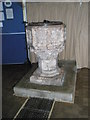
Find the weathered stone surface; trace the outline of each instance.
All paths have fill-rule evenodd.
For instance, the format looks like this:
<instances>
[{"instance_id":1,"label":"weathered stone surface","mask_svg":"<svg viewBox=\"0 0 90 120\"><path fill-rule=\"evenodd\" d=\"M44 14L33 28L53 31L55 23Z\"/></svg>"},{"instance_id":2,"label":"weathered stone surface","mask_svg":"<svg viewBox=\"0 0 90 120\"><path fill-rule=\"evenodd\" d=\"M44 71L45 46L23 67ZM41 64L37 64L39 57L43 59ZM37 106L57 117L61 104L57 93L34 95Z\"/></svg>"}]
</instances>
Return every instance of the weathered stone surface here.
<instances>
[{"instance_id":1,"label":"weathered stone surface","mask_svg":"<svg viewBox=\"0 0 90 120\"><path fill-rule=\"evenodd\" d=\"M62 69L58 68L57 59L58 53L62 51L64 49L64 45L66 38L66 29L64 24L59 24L61 25L57 24L59 25L51 25L47 26L49 25L37 26L29 26L32 28L28 29L27 28L26 34L27 32L27 38L29 42L28 42L30 45L30 50L34 52L37 56L38 62L38 68L33 74L30 78L30 82L39 84L52 85L56 85L58 86L63 84L63 82L65 74L64 69L62 73Z\"/></svg>"}]
</instances>

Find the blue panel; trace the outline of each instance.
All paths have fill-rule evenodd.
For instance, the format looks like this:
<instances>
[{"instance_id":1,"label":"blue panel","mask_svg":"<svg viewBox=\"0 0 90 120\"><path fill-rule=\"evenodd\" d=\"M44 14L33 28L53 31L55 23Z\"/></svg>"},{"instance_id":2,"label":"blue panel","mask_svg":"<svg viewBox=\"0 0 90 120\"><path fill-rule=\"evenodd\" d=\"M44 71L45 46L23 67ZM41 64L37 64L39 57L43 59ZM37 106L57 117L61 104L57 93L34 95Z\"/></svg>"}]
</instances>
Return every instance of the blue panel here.
<instances>
[{"instance_id":1,"label":"blue panel","mask_svg":"<svg viewBox=\"0 0 90 120\"><path fill-rule=\"evenodd\" d=\"M9 8L12 8L14 13L14 19L7 19L6 16L6 9L10 9L4 6L4 10L5 20L3 23L3 27L4 26L2 30L3 33L7 33L16 32L21 32L25 31L25 28L23 22L23 14L22 7L18 4L20 3L14 2L13 2L12 6Z\"/></svg>"},{"instance_id":2,"label":"blue panel","mask_svg":"<svg viewBox=\"0 0 90 120\"><path fill-rule=\"evenodd\" d=\"M24 63L26 61L26 57L25 44L24 39L25 41L25 35L4 35L2 41L2 59L3 63L9 64L10 62L10 64L13 63Z\"/></svg>"},{"instance_id":3,"label":"blue panel","mask_svg":"<svg viewBox=\"0 0 90 120\"><path fill-rule=\"evenodd\" d=\"M23 23L23 13L22 8L20 4L16 2L13 2L11 7L9 8L12 8L14 12L14 19L10 19L10 20L6 18L6 8L8 8L4 6L4 10L5 20L4 19L3 23L2 34L3 32L2 39L2 63L5 64L20 64L26 62L27 58L26 57L26 53L25 38L25 34L20 33L23 32L25 32L25 27ZM7 34L8 32L8 36Z\"/></svg>"}]
</instances>

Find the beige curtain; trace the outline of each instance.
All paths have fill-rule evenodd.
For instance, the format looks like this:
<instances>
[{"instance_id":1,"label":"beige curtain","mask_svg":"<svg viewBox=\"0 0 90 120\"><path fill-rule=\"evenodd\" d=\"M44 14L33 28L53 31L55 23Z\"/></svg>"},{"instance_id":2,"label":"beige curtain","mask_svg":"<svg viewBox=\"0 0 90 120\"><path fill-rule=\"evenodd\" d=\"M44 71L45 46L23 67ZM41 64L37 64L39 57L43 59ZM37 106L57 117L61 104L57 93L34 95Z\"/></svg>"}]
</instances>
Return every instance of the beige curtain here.
<instances>
[{"instance_id":1,"label":"beige curtain","mask_svg":"<svg viewBox=\"0 0 90 120\"><path fill-rule=\"evenodd\" d=\"M65 48L63 52L59 54L59 59L74 60L76 60L77 64L77 67L80 68L84 67L88 67L88 3L83 3L81 7L79 3L27 3L27 18L28 22L40 22L44 20L44 19L51 20L55 20L64 22L66 25L67 31L67 35L66 44ZM31 60L32 64L34 62L36 62L36 57L34 53L30 53Z\"/></svg>"}]
</instances>

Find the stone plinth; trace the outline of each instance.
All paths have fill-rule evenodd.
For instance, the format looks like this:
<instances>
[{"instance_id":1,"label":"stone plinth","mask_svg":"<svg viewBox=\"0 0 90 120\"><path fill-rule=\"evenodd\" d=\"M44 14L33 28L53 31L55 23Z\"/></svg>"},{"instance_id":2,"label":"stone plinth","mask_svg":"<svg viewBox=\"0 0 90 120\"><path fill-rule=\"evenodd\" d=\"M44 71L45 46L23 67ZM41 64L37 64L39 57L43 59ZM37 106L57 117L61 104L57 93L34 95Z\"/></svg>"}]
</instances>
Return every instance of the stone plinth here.
<instances>
[{"instance_id":1,"label":"stone plinth","mask_svg":"<svg viewBox=\"0 0 90 120\"><path fill-rule=\"evenodd\" d=\"M59 61L59 67L63 67L65 71L66 74L65 75L64 82L62 86L48 85L43 85L39 84L31 83L29 79L32 73L36 68L35 69L33 68L26 74L14 88L14 93L16 96L25 97L34 97L39 98L54 99L55 101L59 101L71 103L74 103L75 92L76 80L77 71L76 70L76 62L74 61Z\"/></svg>"},{"instance_id":2,"label":"stone plinth","mask_svg":"<svg viewBox=\"0 0 90 120\"><path fill-rule=\"evenodd\" d=\"M64 24L60 22L52 22L48 23L41 23L35 24L37 23L31 24L27 27L27 38L30 44L30 50L34 52L37 56L38 62L38 67L37 69L30 78L30 82L33 83L44 85L52 85L61 86L63 84L65 75L65 72L63 68L59 68L58 65L58 53L59 53L64 49L64 45L66 38L66 29Z\"/></svg>"}]
</instances>

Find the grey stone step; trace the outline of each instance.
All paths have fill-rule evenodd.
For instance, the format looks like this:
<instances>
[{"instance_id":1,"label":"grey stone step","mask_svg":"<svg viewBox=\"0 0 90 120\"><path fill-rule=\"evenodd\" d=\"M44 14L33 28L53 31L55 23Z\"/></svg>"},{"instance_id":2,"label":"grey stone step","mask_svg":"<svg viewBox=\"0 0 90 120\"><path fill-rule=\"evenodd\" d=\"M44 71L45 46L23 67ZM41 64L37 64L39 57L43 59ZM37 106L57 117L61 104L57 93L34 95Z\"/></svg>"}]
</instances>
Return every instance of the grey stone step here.
<instances>
[{"instance_id":1,"label":"grey stone step","mask_svg":"<svg viewBox=\"0 0 90 120\"><path fill-rule=\"evenodd\" d=\"M41 98L52 99L52 100L65 102L74 103L75 92L76 80L77 71L76 70L76 62L74 61L59 61L59 66L62 67L62 65L64 69L66 74L65 75L64 82L62 86L46 85L42 85L31 83L30 84L30 79L31 71L28 72L21 80L14 88L14 93L16 96L29 97L36 97Z\"/></svg>"}]
</instances>

